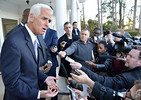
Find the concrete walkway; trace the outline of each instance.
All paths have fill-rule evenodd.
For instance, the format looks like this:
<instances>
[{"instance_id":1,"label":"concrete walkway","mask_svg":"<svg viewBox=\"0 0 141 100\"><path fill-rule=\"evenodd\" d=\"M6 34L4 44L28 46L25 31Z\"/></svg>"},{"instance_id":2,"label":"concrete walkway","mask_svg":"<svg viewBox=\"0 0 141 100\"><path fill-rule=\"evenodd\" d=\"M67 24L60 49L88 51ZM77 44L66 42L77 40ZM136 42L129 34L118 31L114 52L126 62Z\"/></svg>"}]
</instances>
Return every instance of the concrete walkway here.
<instances>
[{"instance_id":1,"label":"concrete walkway","mask_svg":"<svg viewBox=\"0 0 141 100\"><path fill-rule=\"evenodd\" d=\"M4 85L2 80L1 71L0 74L0 100L3 100L4 90Z\"/></svg>"}]
</instances>

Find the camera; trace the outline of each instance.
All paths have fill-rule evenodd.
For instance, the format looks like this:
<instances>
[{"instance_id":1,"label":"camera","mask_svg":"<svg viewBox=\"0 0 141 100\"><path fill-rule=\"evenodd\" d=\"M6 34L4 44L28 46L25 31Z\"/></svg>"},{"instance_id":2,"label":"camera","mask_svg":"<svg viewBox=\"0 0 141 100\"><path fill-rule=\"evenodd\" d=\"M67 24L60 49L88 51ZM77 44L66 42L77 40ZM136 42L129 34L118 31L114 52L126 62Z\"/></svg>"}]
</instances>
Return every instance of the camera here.
<instances>
[{"instance_id":1,"label":"camera","mask_svg":"<svg viewBox=\"0 0 141 100\"><path fill-rule=\"evenodd\" d=\"M103 38L104 37L109 34L110 34L110 30L108 29L107 28L104 32Z\"/></svg>"}]
</instances>

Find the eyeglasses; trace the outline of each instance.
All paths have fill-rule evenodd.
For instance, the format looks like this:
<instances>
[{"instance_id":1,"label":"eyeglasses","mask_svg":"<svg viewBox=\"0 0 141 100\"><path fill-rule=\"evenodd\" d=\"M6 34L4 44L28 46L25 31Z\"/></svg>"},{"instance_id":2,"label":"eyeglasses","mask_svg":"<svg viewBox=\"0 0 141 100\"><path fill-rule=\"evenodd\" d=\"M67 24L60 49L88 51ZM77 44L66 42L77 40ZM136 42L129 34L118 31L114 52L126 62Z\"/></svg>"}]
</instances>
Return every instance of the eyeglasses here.
<instances>
[{"instance_id":1,"label":"eyeglasses","mask_svg":"<svg viewBox=\"0 0 141 100\"><path fill-rule=\"evenodd\" d=\"M101 33L93 32L95 34L99 34Z\"/></svg>"}]
</instances>

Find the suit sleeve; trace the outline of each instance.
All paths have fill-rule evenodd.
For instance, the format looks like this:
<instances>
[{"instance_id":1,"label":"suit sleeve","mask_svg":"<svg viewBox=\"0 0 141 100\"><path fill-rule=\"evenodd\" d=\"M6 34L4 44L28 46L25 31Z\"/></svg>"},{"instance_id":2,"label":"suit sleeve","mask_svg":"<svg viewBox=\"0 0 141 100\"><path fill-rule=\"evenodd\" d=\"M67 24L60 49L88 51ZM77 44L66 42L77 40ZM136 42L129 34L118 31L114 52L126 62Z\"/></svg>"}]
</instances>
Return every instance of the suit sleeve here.
<instances>
[{"instance_id":1,"label":"suit sleeve","mask_svg":"<svg viewBox=\"0 0 141 100\"><path fill-rule=\"evenodd\" d=\"M77 49L77 44L78 43L74 42L65 50L66 54L66 55L70 55L74 53L75 53L75 52Z\"/></svg>"},{"instance_id":2,"label":"suit sleeve","mask_svg":"<svg viewBox=\"0 0 141 100\"><path fill-rule=\"evenodd\" d=\"M116 96L113 95L115 91L114 90L104 86L97 82L96 81L92 90L92 94L96 99L101 100L105 100L105 98L108 100L114 100L114 97Z\"/></svg>"},{"instance_id":3,"label":"suit sleeve","mask_svg":"<svg viewBox=\"0 0 141 100\"><path fill-rule=\"evenodd\" d=\"M22 97L23 99L32 98L30 99L35 100L37 99L38 92L39 91L35 88L30 87L30 85L26 83L26 82L21 79L21 75L25 73L22 73L21 70L21 64L20 66L21 58L21 54L19 48L14 44L17 44L13 41L15 40L9 39L8 39L4 42L1 54L1 62L0 66L2 67L2 76L3 80L6 90L19 97Z\"/></svg>"},{"instance_id":4,"label":"suit sleeve","mask_svg":"<svg viewBox=\"0 0 141 100\"><path fill-rule=\"evenodd\" d=\"M55 30L54 32L51 45L54 46L58 46L58 39L57 32ZM57 54L50 51L51 55L57 56L55 55Z\"/></svg>"},{"instance_id":5,"label":"suit sleeve","mask_svg":"<svg viewBox=\"0 0 141 100\"><path fill-rule=\"evenodd\" d=\"M115 77L111 77L99 75L94 72L90 71L90 70L83 66L81 69L83 71L94 81L96 81L105 86L111 88L115 90L120 90L126 87L128 82L128 81L125 77L125 76L129 75L125 73L125 74L116 75Z\"/></svg>"}]
</instances>

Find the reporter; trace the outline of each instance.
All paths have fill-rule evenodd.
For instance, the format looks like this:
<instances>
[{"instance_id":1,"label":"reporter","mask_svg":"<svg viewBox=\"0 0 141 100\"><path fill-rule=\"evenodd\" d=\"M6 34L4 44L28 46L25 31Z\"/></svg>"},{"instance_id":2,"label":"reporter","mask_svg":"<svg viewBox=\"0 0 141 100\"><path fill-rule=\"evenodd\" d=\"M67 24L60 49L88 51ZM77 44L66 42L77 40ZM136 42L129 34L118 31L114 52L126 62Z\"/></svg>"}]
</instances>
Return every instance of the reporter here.
<instances>
[{"instance_id":1,"label":"reporter","mask_svg":"<svg viewBox=\"0 0 141 100\"><path fill-rule=\"evenodd\" d=\"M134 86L133 85L131 89L130 90L130 91L122 93L114 90L114 89L109 88L104 86L98 82L95 82L90 79L83 71L79 70L78 71L82 74L78 76L72 73L71 74L73 79L74 79L78 82L83 83L89 85L92 90L92 93L91 93L96 99L101 100L105 100L106 97L106 100L118 100L122 98L124 98L126 100L141 100L141 92L140 94L141 88L141 80L139 80L135 81ZM78 94L82 95L81 93Z\"/></svg>"},{"instance_id":2,"label":"reporter","mask_svg":"<svg viewBox=\"0 0 141 100\"><path fill-rule=\"evenodd\" d=\"M139 80L141 77L141 73L140 75L141 71L141 46L139 45L135 46L134 46L132 50L129 53L127 57L127 59L125 65L125 66L129 69L124 72L120 74L113 77L105 77L97 74L91 71L77 62L74 62L70 63L71 67L74 68L80 69L86 73L90 78L91 79L94 81L96 81L102 84L103 85L116 90L120 90L124 88L127 89L131 88L135 80Z\"/></svg>"}]
</instances>

